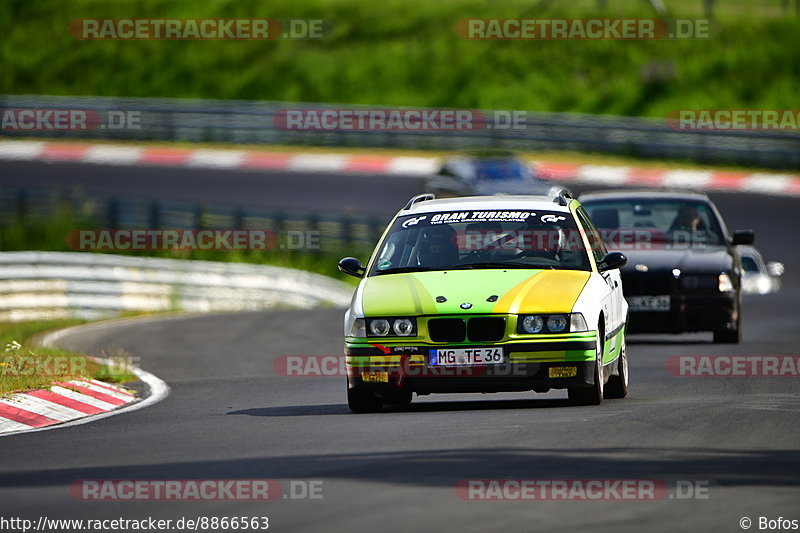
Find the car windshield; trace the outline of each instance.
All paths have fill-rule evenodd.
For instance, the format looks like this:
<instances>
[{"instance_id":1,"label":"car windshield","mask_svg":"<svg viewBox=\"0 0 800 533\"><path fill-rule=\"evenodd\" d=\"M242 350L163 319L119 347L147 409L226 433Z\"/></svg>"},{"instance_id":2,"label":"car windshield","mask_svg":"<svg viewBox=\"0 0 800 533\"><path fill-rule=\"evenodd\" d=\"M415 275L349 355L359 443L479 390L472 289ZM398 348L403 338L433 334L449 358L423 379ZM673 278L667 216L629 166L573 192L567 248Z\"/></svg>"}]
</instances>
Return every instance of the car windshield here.
<instances>
[{"instance_id":1,"label":"car windshield","mask_svg":"<svg viewBox=\"0 0 800 533\"><path fill-rule=\"evenodd\" d=\"M524 180L532 177L532 171L527 165L519 161L513 160L501 160L480 160L475 163L475 170L478 181Z\"/></svg>"},{"instance_id":2,"label":"car windshield","mask_svg":"<svg viewBox=\"0 0 800 533\"><path fill-rule=\"evenodd\" d=\"M643 235L650 241L695 246L724 244L723 231L715 213L707 203L692 200L631 198L612 200L587 200L582 202L591 219L611 248L620 248L618 240L641 239Z\"/></svg>"},{"instance_id":3,"label":"car windshield","mask_svg":"<svg viewBox=\"0 0 800 533\"><path fill-rule=\"evenodd\" d=\"M437 270L511 268L590 270L590 264L582 236L572 215L566 212L518 210L512 211L488 210L440 212L400 217L394 222L382 244L371 269L370 275Z\"/></svg>"}]
</instances>

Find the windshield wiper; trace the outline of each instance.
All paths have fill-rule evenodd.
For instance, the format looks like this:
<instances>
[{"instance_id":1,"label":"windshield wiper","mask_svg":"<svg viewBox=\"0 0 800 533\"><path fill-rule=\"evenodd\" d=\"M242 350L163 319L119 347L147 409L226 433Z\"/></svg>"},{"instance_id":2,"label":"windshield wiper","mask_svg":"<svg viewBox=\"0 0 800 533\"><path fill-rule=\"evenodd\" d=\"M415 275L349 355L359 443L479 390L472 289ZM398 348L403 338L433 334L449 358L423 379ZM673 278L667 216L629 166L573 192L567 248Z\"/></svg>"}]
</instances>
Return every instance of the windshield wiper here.
<instances>
[{"instance_id":1,"label":"windshield wiper","mask_svg":"<svg viewBox=\"0 0 800 533\"><path fill-rule=\"evenodd\" d=\"M452 269L488 268L515 268L530 269L555 268L551 266L537 266L525 263L494 262L479 262L475 263L470 263L453 267Z\"/></svg>"},{"instance_id":2,"label":"windshield wiper","mask_svg":"<svg viewBox=\"0 0 800 533\"><path fill-rule=\"evenodd\" d=\"M376 270L372 275L391 274L396 273L419 272L435 270L435 269L430 267L416 266L410 266L406 267L396 267L384 269Z\"/></svg>"}]
</instances>

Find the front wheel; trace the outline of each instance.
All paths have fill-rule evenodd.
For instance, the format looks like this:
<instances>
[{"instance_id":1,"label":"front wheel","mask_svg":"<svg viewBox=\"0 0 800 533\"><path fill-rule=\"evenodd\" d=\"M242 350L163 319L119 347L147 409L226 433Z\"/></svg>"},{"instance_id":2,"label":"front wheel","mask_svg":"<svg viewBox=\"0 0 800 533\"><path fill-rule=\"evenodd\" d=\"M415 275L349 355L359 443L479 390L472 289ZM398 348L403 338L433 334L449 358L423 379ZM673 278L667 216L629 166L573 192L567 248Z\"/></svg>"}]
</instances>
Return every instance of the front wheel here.
<instances>
[{"instance_id":1,"label":"front wheel","mask_svg":"<svg viewBox=\"0 0 800 533\"><path fill-rule=\"evenodd\" d=\"M622 345L620 349L620 353L618 359L617 370L618 374L610 376L607 383L604 392L605 399L623 398L627 396L629 375L628 372L628 361L626 351L626 342L623 335Z\"/></svg>"},{"instance_id":2,"label":"front wheel","mask_svg":"<svg viewBox=\"0 0 800 533\"><path fill-rule=\"evenodd\" d=\"M733 329L724 329L713 331L713 343L738 344L741 339L741 295L737 300L738 303L735 308L737 312L737 317Z\"/></svg>"},{"instance_id":3,"label":"front wheel","mask_svg":"<svg viewBox=\"0 0 800 533\"><path fill-rule=\"evenodd\" d=\"M348 408L354 413L374 413L379 412L382 408L382 403L380 399L371 392L357 389L348 388L347 394L348 400Z\"/></svg>"},{"instance_id":4,"label":"front wheel","mask_svg":"<svg viewBox=\"0 0 800 533\"><path fill-rule=\"evenodd\" d=\"M604 380L602 359L603 347L603 343L601 339L603 338L602 330L598 330L596 342L596 362L594 372L594 383L591 387L568 388L568 396L569 400L578 405L598 405L602 403L604 388Z\"/></svg>"}]
</instances>

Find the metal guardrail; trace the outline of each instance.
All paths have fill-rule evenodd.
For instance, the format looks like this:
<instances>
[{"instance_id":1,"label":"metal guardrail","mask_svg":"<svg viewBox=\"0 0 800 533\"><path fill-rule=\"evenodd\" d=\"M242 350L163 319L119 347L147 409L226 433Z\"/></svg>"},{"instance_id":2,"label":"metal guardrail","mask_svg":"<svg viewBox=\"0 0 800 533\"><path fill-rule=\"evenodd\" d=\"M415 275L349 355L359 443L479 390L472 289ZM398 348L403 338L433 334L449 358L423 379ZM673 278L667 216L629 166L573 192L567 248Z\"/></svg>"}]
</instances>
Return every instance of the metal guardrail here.
<instances>
[{"instance_id":1,"label":"metal guardrail","mask_svg":"<svg viewBox=\"0 0 800 533\"><path fill-rule=\"evenodd\" d=\"M313 236L314 245L309 247L303 238L295 242L290 238L285 251L293 250L311 253L352 251L359 250L371 251L390 218L338 211L329 212L228 206L181 201L156 200L152 199L93 195L77 191L58 191L35 188L0 186L0 229L12 222L56 219L67 214L74 222L85 221L87 227L80 229L221 229L268 230L283 238L289 234Z\"/></svg>"},{"instance_id":2,"label":"metal guardrail","mask_svg":"<svg viewBox=\"0 0 800 533\"><path fill-rule=\"evenodd\" d=\"M490 127L467 131L288 131L275 126L275 114L288 109L380 109L380 106L361 107L296 103L178 99L119 98L22 95L1 95L0 109L77 109L99 111L135 111L140 113L140 129L94 129L82 131L0 131L0 135L11 137L49 137L113 140L214 142L223 143L311 145L450 150L489 148L521 150L573 150L626 155L687 159L705 163L743 164L771 168L800 169L800 132L717 131L691 132L670 130L665 120L605 115L528 112L520 129L502 129L492 122L492 112L486 111Z\"/></svg>"},{"instance_id":3,"label":"metal guardrail","mask_svg":"<svg viewBox=\"0 0 800 533\"><path fill-rule=\"evenodd\" d=\"M313 273L273 266L121 256L72 252L1 252L0 257L0 321L17 321L74 317L92 319L115 316L126 311L182 311L197 312L258 310L278 307L309 308L325 305L345 307L349 303L353 288L342 282Z\"/></svg>"}]
</instances>

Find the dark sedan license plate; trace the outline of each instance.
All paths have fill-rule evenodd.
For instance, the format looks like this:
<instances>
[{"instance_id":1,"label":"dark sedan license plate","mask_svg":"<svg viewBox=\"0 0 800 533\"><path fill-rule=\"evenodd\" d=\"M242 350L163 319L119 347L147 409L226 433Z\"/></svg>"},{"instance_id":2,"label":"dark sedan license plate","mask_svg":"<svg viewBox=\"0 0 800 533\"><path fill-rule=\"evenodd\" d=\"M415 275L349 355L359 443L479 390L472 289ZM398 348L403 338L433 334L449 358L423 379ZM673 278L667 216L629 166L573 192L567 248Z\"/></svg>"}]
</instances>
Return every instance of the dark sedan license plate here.
<instances>
[{"instance_id":1,"label":"dark sedan license plate","mask_svg":"<svg viewBox=\"0 0 800 533\"><path fill-rule=\"evenodd\" d=\"M504 356L503 349L499 347L478 347L474 348L456 348L430 349L429 364L432 366L477 365L500 364L504 362Z\"/></svg>"},{"instance_id":2,"label":"dark sedan license plate","mask_svg":"<svg viewBox=\"0 0 800 533\"><path fill-rule=\"evenodd\" d=\"M664 312L670 310L670 295L662 295L660 296L644 296L628 297L627 302L629 307L629 311L641 312L644 311Z\"/></svg>"}]
</instances>

